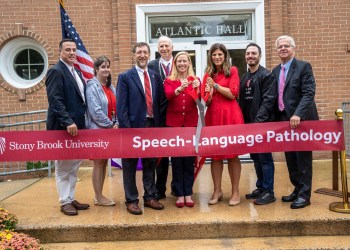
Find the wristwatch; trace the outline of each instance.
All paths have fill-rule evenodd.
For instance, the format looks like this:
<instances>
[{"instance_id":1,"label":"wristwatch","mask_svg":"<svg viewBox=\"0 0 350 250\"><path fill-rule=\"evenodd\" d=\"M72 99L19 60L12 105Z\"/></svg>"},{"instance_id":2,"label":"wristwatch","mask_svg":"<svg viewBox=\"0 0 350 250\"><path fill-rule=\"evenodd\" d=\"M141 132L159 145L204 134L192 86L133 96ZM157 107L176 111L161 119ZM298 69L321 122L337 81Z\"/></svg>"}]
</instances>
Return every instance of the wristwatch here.
<instances>
[{"instance_id":1,"label":"wristwatch","mask_svg":"<svg viewBox=\"0 0 350 250\"><path fill-rule=\"evenodd\" d=\"M219 86L217 83L214 83L213 88L217 90Z\"/></svg>"}]
</instances>

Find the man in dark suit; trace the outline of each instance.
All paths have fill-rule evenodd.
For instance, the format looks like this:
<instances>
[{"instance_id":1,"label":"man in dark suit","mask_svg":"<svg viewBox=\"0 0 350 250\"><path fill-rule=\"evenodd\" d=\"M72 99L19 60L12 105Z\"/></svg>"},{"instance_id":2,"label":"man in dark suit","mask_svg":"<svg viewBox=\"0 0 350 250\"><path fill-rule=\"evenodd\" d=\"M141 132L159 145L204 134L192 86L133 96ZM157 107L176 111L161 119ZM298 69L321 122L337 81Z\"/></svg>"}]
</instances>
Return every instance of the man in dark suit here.
<instances>
[{"instance_id":1,"label":"man in dark suit","mask_svg":"<svg viewBox=\"0 0 350 250\"><path fill-rule=\"evenodd\" d=\"M117 92L117 115L120 128L136 128L159 127L162 119L160 112L160 105L164 98L163 84L159 75L155 72L147 68L147 64L150 56L150 48L148 44L143 42L139 42L134 45L133 52L136 65L127 71L120 74L118 80L116 94ZM132 214L142 214L142 211L138 205L138 192L136 184L136 170L138 158L130 158L126 159L122 159L123 173L123 181L125 193L127 210ZM155 183L155 176L156 158L143 158L142 161L143 168L144 206L149 207L153 209L160 210L165 207L155 199L156 190Z\"/></svg>"},{"instance_id":2,"label":"man in dark suit","mask_svg":"<svg viewBox=\"0 0 350 250\"><path fill-rule=\"evenodd\" d=\"M274 68L272 72L278 81L278 94L277 117L279 121L289 121L291 129L297 128L302 120L318 120L318 114L314 98L316 86L311 64L307 62L295 59L295 43L293 38L289 36L281 36L276 41L277 53L282 63ZM310 201L312 184L312 151L297 151L295 152L285 152L285 156L291 182L294 186L293 192L289 195L281 197L283 202L291 202L291 209L303 208L310 205Z\"/></svg>"},{"instance_id":3,"label":"man in dark suit","mask_svg":"<svg viewBox=\"0 0 350 250\"><path fill-rule=\"evenodd\" d=\"M149 62L148 64L148 68L153 70L159 74L163 82L166 77L170 75L173 65L173 55L172 57L173 45L172 40L166 36L161 36L158 40L158 50L160 57L156 59ZM166 198L166 186L168 174L169 164L169 157L163 157L158 163L156 169L156 176L157 174L156 183L156 188L157 190L155 198L158 200ZM161 116L165 118L166 117L167 108L168 104L167 99L164 99L164 102L161 103ZM161 123L162 128L166 126L165 119Z\"/></svg>"},{"instance_id":4,"label":"man in dark suit","mask_svg":"<svg viewBox=\"0 0 350 250\"><path fill-rule=\"evenodd\" d=\"M85 84L80 71L74 69L74 63L76 59L76 45L73 39L63 39L59 45L60 60L47 72L46 79L46 88L49 105L47 113L47 130L66 130L72 136L78 135L78 129L85 129L85 114L86 110L85 99ZM80 160L55 160L55 169L56 183L59 195L59 200L61 204L61 212L67 215L77 215L79 210L84 210L89 208L89 204L82 204L75 200L75 189L77 178L77 172L82 161Z\"/></svg>"}]
</instances>

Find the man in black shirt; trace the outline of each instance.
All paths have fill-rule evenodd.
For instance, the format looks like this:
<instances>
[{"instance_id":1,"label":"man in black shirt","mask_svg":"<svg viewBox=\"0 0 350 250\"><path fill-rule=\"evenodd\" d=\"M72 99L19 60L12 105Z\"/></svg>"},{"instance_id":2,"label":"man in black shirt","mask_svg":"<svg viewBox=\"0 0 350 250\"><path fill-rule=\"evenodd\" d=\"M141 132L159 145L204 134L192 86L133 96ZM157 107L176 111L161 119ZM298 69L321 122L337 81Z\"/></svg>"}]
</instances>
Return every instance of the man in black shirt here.
<instances>
[{"instance_id":1,"label":"man in black shirt","mask_svg":"<svg viewBox=\"0 0 350 250\"><path fill-rule=\"evenodd\" d=\"M248 67L248 72L241 78L240 87L240 95L239 102L244 118L245 123L271 122L275 120L274 108L277 98L276 82L274 77L270 71L260 65L261 53L261 48L255 43L247 44L245 57ZM246 194L246 199L255 199L254 204L259 205L265 205L276 201L274 194L274 164L271 152L267 152L265 153L251 153L250 155L254 162L254 165L257 177L256 188L252 193Z\"/></svg>"}]
</instances>

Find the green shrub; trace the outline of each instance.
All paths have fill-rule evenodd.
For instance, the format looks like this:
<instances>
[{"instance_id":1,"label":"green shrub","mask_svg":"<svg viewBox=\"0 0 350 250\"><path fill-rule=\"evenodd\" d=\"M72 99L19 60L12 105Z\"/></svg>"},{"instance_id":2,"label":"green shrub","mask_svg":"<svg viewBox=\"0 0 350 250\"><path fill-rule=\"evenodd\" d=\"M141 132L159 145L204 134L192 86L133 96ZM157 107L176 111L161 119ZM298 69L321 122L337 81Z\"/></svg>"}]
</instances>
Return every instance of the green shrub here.
<instances>
[{"instance_id":1,"label":"green shrub","mask_svg":"<svg viewBox=\"0 0 350 250\"><path fill-rule=\"evenodd\" d=\"M39 169L48 167L48 162L43 162L40 161L36 162L27 162L26 165L27 170Z\"/></svg>"}]
</instances>

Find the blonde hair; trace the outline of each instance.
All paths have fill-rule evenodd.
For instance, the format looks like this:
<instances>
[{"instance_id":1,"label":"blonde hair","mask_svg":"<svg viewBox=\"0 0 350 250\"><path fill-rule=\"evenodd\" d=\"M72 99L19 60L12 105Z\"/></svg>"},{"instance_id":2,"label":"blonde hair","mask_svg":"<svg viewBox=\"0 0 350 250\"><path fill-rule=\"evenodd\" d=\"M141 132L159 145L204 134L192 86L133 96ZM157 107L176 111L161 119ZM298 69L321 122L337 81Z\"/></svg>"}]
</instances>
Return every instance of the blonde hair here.
<instances>
[{"instance_id":1,"label":"blonde hair","mask_svg":"<svg viewBox=\"0 0 350 250\"><path fill-rule=\"evenodd\" d=\"M178 78L178 72L176 67L176 63L179 57L179 56L183 55L187 56L187 58L189 61L189 66L187 72L189 77L190 76L196 77L194 72L191 59L189 53L185 51L182 51L177 53L174 59L174 63L171 74L169 77L170 80L177 80Z\"/></svg>"}]
</instances>

